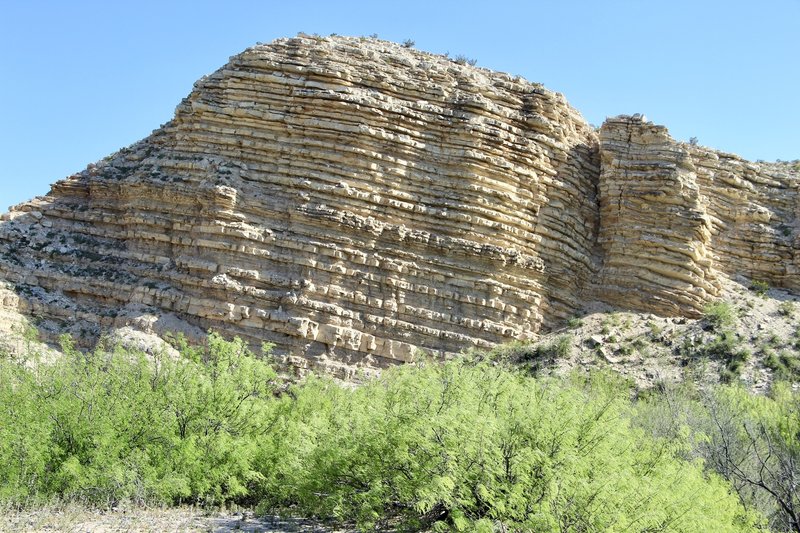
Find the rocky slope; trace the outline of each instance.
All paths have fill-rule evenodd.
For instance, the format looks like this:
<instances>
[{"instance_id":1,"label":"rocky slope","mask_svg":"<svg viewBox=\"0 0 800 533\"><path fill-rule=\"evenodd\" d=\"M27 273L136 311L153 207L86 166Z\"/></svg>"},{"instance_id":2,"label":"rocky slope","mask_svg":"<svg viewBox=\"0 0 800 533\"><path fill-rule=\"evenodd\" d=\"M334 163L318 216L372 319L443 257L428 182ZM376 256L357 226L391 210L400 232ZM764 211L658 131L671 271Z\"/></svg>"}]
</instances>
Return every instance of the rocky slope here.
<instances>
[{"instance_id":1,"label":"rocky slope","mask_svg":"<svg viewBox=\"0 0 800 533\"><path fill-rule=\"evenodd\" d=\"M293 366L318 368L348 378L357 369L410 361L418 348L441 354L528 338L561 325L591 301L667 316L698 316L705 305L724 292L724 280L738 274L796 291L799 207L796 172L673 141L666 129L639 116L610 118L597 134L561 95L521 79L374 39L301 36L247 49L213 74L198 81L171 121L147 138L55 184L49 194L13 208L0 223L0 277L9 285L3 305L35 318L44 332L69 331L85 339L123 327L161 334L178 330L195 337L210 328L258 342L269 341Z\"/></svg>"},{"instance_id":2,"label":"rocky slope","mask_svg":"<svg viewBox=\"0 0 800 533\"><path fill-rule=\"evenodd\" d=\"M598 303L585 310L585 314L571 319L563 327L545 334L534 342L513 342L499 346L488 353L477 354L481 358L490 357L506 360L538 372L567 374L575 369L610 369L625 376L643 390L660 383L678 383L686 381L700 385L738 381L755 393L766 393L776 377L789 382L800 389L800 297L783 289L747 289L739 280L722 279L722 291L724 298L708 308L703 317L696 319L679 316L668 317L646 312L626 311Z\"/></svg>"}]
</instances>

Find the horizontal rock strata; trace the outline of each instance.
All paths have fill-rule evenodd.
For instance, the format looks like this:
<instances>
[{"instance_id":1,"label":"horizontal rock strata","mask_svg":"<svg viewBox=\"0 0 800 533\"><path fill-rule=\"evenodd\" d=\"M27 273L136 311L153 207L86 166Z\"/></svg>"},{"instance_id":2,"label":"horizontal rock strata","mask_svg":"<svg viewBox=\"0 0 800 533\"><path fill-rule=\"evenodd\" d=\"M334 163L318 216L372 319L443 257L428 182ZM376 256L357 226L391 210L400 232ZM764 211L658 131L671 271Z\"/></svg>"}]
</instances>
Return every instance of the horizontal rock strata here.
<instances>
[{"instance_id":1,"label":"horizontal rock strata","mask_svg":"<svg viewBox=\"0 0 800 533\"><path fill-rule=\"evenodd\" d=\"M20 207L2 227L4 257L0 273L28 296L29 311L51 321L95 323L102 328L126 325L136 313L171 312L193 325L274 343L298 365L315 364L336 369L410 361L417 347L443 353L535 335L542 326L563 320L581 304L582 289L590 283L597 216L593 193L598 166L595 133L562 96L525 81L379 41L299 37L249 49L200 82L178 108L174 120L143 141L53 186L50 195Z\"/></svg>"},{"instance_id":2,"label":"horizontal rock strata","mask_svg":"<svg viewBox=\"0 0 800 533\"><path fill-rule=\"evenodd\" d=\"M751 163L737 156L674 141L665 128L646 121L642 116L622 116L607 120L601 128L600 225L598 241L602 249L599 282L596 287L596 298L622 307L671 315L699 316L707 302L720 295L719 275L740 276L793 290L799 289L797 216L800 210L798 174L778 165Z\"/></svg>"},{"instance_id":3,"label":"horizontal rock strata","mask_svg":"<svg viewBox=\"0 0 800 533\"><path fill-rule=\"evenodd\" d=\"M798 172L781 165L752 163L732 154L723 153L699 147L687 146L696 170L697 182L704 197L704 209L711 223L714 263L716 269L730 276L742 275L752 280L767 282L771 286L782 287L795 291L800 290L800 271L798 219L800 212L800 201Z\"/></svg>"},{"instance_id":4,"label":"horizontal rock strata","mask_svg":"<svg viewBox=\"0 0 800 533\"><path fill-rule=\"evenodd\" d=\"M562 97L535 83L373 39L299 37L250 48L213 74L198 81L171 121L147 138L54 185L49 194L13 208L0 223L0 275L17 297L4 299L52 332L67 330L86 339L106 331L131 327L160 334L176 330L195 337L208 328L275 346L295 367L323 369L349 379L356 369L412 361L417 348L441 354L535 336L542 330L558 326L593 297L618 306L669 314L696 314L719 293L718 277L741 274L796 289L798 210L796 176L672 140L664 128L630 116L608 120L598 135Z\"/></svg>"},{"instance_id":5,"label":"horizontal rock strata","mask_svg":"<svg viewBox=\"0 0 800 533\"><path fill-rule=\"evenodd\" d=\"M597 288L599 298L631 308L652 311L662 314L680 314L683 310L697 311L719 292L715 279L709 247L711 239L711 221L707 215L691 158L688 152L673 141L664 127L645 122L641 117L620 117L606 121L601 128L602 166L599 188L601 225L598 239L602 250L602 267Z\"/></svg>"}]
</instances>

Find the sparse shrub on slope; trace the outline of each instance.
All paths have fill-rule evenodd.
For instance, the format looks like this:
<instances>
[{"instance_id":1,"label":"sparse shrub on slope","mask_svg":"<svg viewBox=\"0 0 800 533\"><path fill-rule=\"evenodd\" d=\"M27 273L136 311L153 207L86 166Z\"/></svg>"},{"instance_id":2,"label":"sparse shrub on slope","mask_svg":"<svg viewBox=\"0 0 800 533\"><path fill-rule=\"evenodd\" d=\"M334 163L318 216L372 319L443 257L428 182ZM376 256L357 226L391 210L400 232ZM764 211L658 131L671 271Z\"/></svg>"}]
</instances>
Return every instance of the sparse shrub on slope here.
<instances>
[{"instance_id":1,"label":"sparse shrub on slope","mask_svg":"<svg viewBox=\"0 0 800 533\"><path fill-rule=\"evenodd\" d=\"M795 352L788 350L783 350L776 352L769 348L761 349L765 356L763 364L773 372L773 379L780 381L782 380L789 381L800 381L800 356Z\"/></svg>"},{"instance_id":2,"label":"sparse shrub on slope","mask_svg":"<svg viewBox=\"0 0 800 533\"><path fill-rule=\"evenodd\" d=\"M765 281L761 280L752 280L750 284L749 289L754 292L758 295L764 297L770 288L769 284Z\"/></svg>"},{"instance_id":3,"label":"sparse shrub on slope","mask_svg":"<svg viewBox=\"0 0 800 533\"><path fill-rule=\"evenodd\" d=\"M704 329L714 331L714 336L697 346L691 338L685 338L681 351L684 356L690 358L702 358L706 357L720 361L723 365L720 371L720 378L723 383L732 383L739 378L742 368L751 356L749 348L742 345L742 341L733 328L736 322L736 311L729 302L719 301L705 306L703 319L705 324Z\"/></svg>"},{"instance_id":4,"label":"sparse shrub on slope","mask_svg":"<svg viewBox=\"0 0 800 533\"><path fill-rule=\"evenodd\" d=\"M789 318L793 318L796 312L796 306L794 302L789 300L781 302L779 305L778 310L778 314L785 317Z\"/></svg>"},{"instance_id":5,"label":"sparse shrub on slope","mask_svg":"<svg viewBox=\"0 0 800 533\"><path fill-rule=\"evenodd\" d=\"M489 360L503 364L510 364L533 375L537 374L542 370L553 366L560 359L565 359L571 357L574 338L571 334L563 334L552 340L537 343L521 341L514 341L500 345L488 352L470 352L470 357L477 361Z\"/></svg>"},{"instance_id":6,"label":"sparse shrub on slope","mask_svg":"<svg viewBox=\"0 0 800 533\"><path fill-rule=\"evenodd\" d=\"M704 314L703 318L710 328L716 330L720 330L732 326L735 321L735 311L730 303L725 301L720 300L707 305L704 310Z\"/></svg>"}]
</instances>

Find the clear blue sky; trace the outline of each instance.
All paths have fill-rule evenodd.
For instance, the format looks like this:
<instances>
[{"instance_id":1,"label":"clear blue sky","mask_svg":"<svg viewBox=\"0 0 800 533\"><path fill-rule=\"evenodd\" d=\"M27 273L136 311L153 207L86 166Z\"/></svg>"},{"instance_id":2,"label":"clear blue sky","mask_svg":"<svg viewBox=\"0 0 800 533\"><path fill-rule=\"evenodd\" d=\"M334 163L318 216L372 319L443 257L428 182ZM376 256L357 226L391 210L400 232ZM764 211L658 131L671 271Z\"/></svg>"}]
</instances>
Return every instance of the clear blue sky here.
<instances>
[{"instance_id":1,"label":"clear blue sky","mask_svg":"<svg viewBox=\"0 0 800 533\"><path fill-rule=\"evenodd\" d=\"M0 209L48 191L50 184L145 136L170 119L178 102L189 93L195 80L219 68L232 55L257 42L305 33L379 36L394 41L414 39L418 49L467 55L481 66L520 75L563 93L590 123L600 124L605 117L622 113L643 113L656 122L667 125L675 138L699 137L700 143L754 159L800 159L800 0L706 1L520 1L516 2L382 1L218 1L54 2L0 0Z\"/></svg>"}]
</instances>

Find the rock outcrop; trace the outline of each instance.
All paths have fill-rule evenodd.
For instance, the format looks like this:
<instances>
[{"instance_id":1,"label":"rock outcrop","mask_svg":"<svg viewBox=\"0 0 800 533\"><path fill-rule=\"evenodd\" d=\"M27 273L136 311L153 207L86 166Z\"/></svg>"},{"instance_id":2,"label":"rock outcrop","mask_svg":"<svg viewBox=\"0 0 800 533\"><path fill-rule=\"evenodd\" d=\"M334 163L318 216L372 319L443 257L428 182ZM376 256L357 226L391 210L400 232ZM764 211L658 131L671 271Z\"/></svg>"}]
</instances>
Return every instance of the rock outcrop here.
<instances>
[{"instance_id":1,"label":"rock outcrop","mask_svg":"<svg viewBox=\"0 0 800 533\"><path fill-rule=\"evenodd\" d=\"M740 276L793 290L798 289L798 249L797 215L800 209L797 173L775 165L750 163L736 156L674 141L663 126L654 125L640 116L624 117L607 119L600 130L601 172L599 182L601 267L596 295L599 300L634 309L668 315L697 316L707 302L721 294L720 276Z\"/></svg>"},{"instance_id":2,"label":"rock outcrop","mask_svg":"<svg viewBox=\"0 0 800 533\"><path fill-rule=\"evenodd\" d=\"M795 291L800 290L800 257L800 234L798 224L800 213L800 173L797 169L782 165L749 162L735 155L684 145L689 152L695 168L696 179L704 198L703 206L711 225L714 269L731 277L738 275Z\"/></svg>"},{"instance_id":3,"label":"rock outcrop","mask_svg":"<svg viewBox=\"0 0 800 533\"><path fill-rule=\"evenodd\" d=\"M597 286L598 296L602 301L627 302L627 307L672 315L699 309L718 293L710 250L711 226L690 154L671 139L664 127L647 123L639 117L618 117L606 121L601 128L602 166L599 189L601 221L598 240L602 250L602 267Z\"/></svg>"},{"instance_id":4,"label":"rock outcrop","mask_svg":"<svg viewBox=\"0 0 800 533\"><path fill-rule=\"evenodd\" d=\"M442 354L536 335L563 322L591 299L664 314L695 314L721 291L717 277L742 274L797 289L797 176L672 140L664 128L630 116L608 120L598 135L561 95L524 80L373 39L299 37L249 48L212 75L201 79L178 107L174 119L147 138L55 184L49 194L16 207L0 223L0 275L20 298L14 305L52 331L67 329L87 339L114 328L134 327L158 333L174 329L192 334L210 328L255 341L268 341L296 367L317 367L349 378L354 369L410 361L418 348Z\"/></svg>"}]
</instances>

